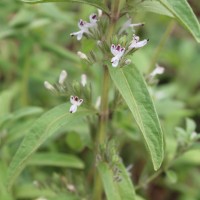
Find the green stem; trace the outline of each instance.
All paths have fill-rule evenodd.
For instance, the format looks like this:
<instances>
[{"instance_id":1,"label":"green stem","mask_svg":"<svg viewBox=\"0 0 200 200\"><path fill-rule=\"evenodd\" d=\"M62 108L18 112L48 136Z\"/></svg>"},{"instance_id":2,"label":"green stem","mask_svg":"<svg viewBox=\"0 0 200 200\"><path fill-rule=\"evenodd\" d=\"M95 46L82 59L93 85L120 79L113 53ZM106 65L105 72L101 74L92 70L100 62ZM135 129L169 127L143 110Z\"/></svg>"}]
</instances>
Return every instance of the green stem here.
<instances>
[{"instance_id":1,"label":"green stem","mask_svg":"<svg viewBox=\"0 0 200 200\"><path fill-rule=\"evenodd\" d=\"M109 101L108 100L109 90L109 86L110 78L108 70L108 66L104 65L103 68L104 71L103 78L102 92L101 99L100 115L99 124L99 130L96 141L96 147L97 149L99 145L104 143L106 138L106 131L109 118L109 109L108 105ZM112 37L115 27L115 25L117 21L119 16L120 0L116 0L114 4L112 4L111 12L109 29L107 35L106 39L109 45L110 40ZM102 200L102 193L103 189L101 180L100 175L99 175L96 170L94 184L94 188L93 199L96 200Z\"/></svg>"},{"instance_id":2,"label":"green stem","mask_svg":"<svg viewBox=\"0 0 200 200\"><path fill-rule=\"evenodd\" d=\"M109 78L110 80L108 69L106 65L105 64L104 68L103 85L101 98L100 121L99 131L98 140L97 142L100 144L102 144L105 140L105 136L108 119L109 112L108 103L109 84Z\"/></svg>"},{"instance_id":3,"label":"green stem","mask_svg":"<svg viewBox=\"0 0 200 200\"><path fill-rule=\"evenodd\" d=\"M155 65L157 61L164 46L167 41L167 40L173 29L175 25L175 21L173 19L169 24L158 45L151 60L150 66L149 69L149 74L155 67Z\"/></svg>"}]
</instances>

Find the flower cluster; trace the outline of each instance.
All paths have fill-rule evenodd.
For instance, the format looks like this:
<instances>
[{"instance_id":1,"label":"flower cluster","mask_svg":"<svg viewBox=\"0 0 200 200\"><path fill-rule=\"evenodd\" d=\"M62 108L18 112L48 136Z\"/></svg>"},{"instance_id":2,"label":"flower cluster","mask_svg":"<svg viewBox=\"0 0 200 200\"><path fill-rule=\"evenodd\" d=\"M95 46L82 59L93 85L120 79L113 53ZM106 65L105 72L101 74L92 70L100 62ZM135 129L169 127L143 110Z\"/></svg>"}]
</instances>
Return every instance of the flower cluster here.
<instances>
[{"instance_id":1,"label":"flower cluster","mask_svg":"<svg viewBox=\"0 0 200 200\"><path fill-rule=\"evenodd\" d=\"M113 58L112 56L111 62L113 67L117 67L121 58L122 58L124 54L126 54L131 51L131 50L140 48L146 45L149 40L150 39L146 39L141 41L139 40L139 36L136 36L134 33L133 38L129 45L127 50L126 51L125 47L121 47L121 46L119 43L116 47L113 43L111 46L111 52L114 56Z\"/></svg>"},{"instance_id":2,"label":"flower cluster","mask_svg":"<svg viewBox=\"0 0 200 200\"><path fill-rule=\"evenodd\" d=\"M80 30L76 32L69 34L72 36L77 36L77 40L81 40L84 33L86 34L90 34L90 30L89 29L98 27L97 26L97 15L95 14L91 14L89 18L90 22L83 21L81 18L79 22L78 21L78 26Z\"/></svg>"},{"instance_id":3,"label":"flower cluster","mask_svg":"<svg viewBox=\"0 0 200 200\"><path fill-rule=\"evenodd\" d=\"M66 87L69 85L65 82L67 77L67 72L64 70L62 70L59 76L58 82L57 83L53 85L47 81L44 81L44 87L48 90L52 92L54 94L59 94L61 92L65 92L66 88L67 90L70 88ZM82 105L83 99L80 99L76 96L72 96L71 94L70 100L71 104L72 104L69 110L70 113L75 113L77 110L78 106ZM83 86L81 87L86 87L87 82L87 78L86 74L82 74L80 84ZM71 89L70 91L72 92Z\"/></svg>"},{"instance_id":4,"label":"flower cluster","mask_svg":"<svg viewBox=\"0 0 200 200\"><path fill-rule=\"evenodd\" d=\"M89 16L89 22L80 19L78 23L79 31L69 34L72 36L76 36L77 40L81 40L84 34L92 38L98 38L97 45L101 48L102 52L107 53L109 45L102 38L104 37L93 37L101 33L103 34L107 28L105 24L99 22L97 27L98 18L102 17L102 10L98 10L98 15L94 13ZM133 52L132 50L135 50L142 47L146 45L149 39L140 40L139 36L133 34L133 37L130 43L116 44L111 44L110 50L112 54L111 63L113 67L117 67L119 64L123 64L127 65L132 61L129 59L122 59L126 55ZM81 92L80 94L75 90L70 91L70 88L76 88L73 86L68 88L69 84L65 83L67 76L67 72L63 70L60 74L58 82L55 87L45 80L44 86L49 90L56 94L60 92L64 92L69 89L67 96L71 95L70 97L71 106L69 112L74 114L77 110L77 109L82 103L84 99L79 99L78 95L82 96ZM143 26L143 23L132 24L130 17L123 25L118 33L119 38L128 28L131 28L133 32L135 27ZM85 60L91 64L95 57L95 54L91 52L91 56L87 55L80 51L78 51L77 54L80 58ZM82 90L86 86L87 80L87 76L82 73L81 80ZM100 107L99 106L100 99L98 99L96 107ZM74 92L77 96L72 95Z\"/></svg>"}]
</instances>

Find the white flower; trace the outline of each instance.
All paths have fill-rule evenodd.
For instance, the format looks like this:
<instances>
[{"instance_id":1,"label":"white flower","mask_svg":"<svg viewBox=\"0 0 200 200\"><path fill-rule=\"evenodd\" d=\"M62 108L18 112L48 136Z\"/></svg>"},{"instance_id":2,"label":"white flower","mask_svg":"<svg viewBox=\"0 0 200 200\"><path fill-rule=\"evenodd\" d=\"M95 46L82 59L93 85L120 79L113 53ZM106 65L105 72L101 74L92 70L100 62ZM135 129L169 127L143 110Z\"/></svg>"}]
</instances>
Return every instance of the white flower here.
<instances>
[{"instance_id":1,"label":"white flower","mask_svg":"<svg viewBox=\"0 0 200 200\"><path fill-rule=\"evenodd\" d=\"M127 65L131 64L131 60L130 59L126 59L128 60L125 60L125 64Z\"/></svg>"},{"instance_id":2,"label":"white flower","mask_svg":"<svg viewBox=\"0 0 200 200\"><path fill-rule=\"evenodd\" d=\"M88 56L87 58L86 54L82 53L84 52L78 51L77 54L81 59L85 59L88 60Z\"/></svg>"},{"instance_id":3,"label":"white flower","mask_svg":"<svg viewBox=\"0 0 200 200\"><path fill-rule=\"evenodd\" d=\"M140 39L138 35L137 37L134 33L133 36L133 38L128 48L129 51L133 49L141 48L142 47L146 45L149 40L150 39L146 39L141 41L138 40Z\"/></svg>"},{"instance_id":4,"label":"white flower","mask_svg":"<svg viewBox=\"0 0 200 200\"><path fill-rule=\"evenodd\" d=\"M35 200L47 200L47 199L43 197L40 197Z\"/></svg>"},{"instance_id":5,"label":"white flower","mask_svg":"<svg viewBox=\"0 0 200 200\"><path fill-rule=\"evenodd\" d=\"M113 43L111 46L111 52L114 56L111 60L112 65L113 67L117 67L121 58L123 55L125 51L125 48L120 46L122 45L118 44L116 47Z\"/></svg>"},{"instance_id":6,"label":"white flower","mask_svg":"<svg viewBox=\"0 0 200 200\"><path fill-rule=\"evenodd\" d=\"M67 72L64 70L62 70L59 77L59 84L61 84L62 85L67 77Z\"/></svg>"},{"instance_id":7,"label":"white flower","mask_svg":"<svg viewBox=\"0 0 200 200\"><path fill-rule=\"evenodd\" d=\"M89 23L86 25L90 28L93 27L96 27L98 19L97 20L97 15L94 13L89 16L90 23Z\"/></svg>"},{"instance_id":8,"label":"white flower","mask_svg":"<svg viewBox=\"0 0 200 200\"><path fill-rule=\"evenodd\" d=\"M152 77L154 77L159 74L163 74L165 69L163 68L165 67L162 67L157 64L156 63L156 68L151 72L149 76Z\"/></svg>"},{"instance_id":9,"label":"white flower","mask_svg":"<svg viewBox=\"0 0 200 200\"><path fill-rule=\"evenodd\" d=\"M53 91L56 89L52 86L54 85L51 85L48 81L44 81L44 87L49 90L52 91Z\"/></svg>"},{"instance_id":10,"label":"white flower","mask_svg":"<svg viewBox=\"0 0 200 200\"><path fill-rule=\"evenodd\" d=\"M76 96L71 96L70 99L71 104L72 104L69 111L71 113L75 113L77 111L77 107L81 105L83 101L83 99L80 99Z\"/></svg>"},{"instance_id":11,"label":"white flower","mask_svg":"<svg viewBox=\"0 0 200 200\"><path fill-rule=\"evenodd\" d=\"M101 17L103 12L102 11L101 9L97 9L98 13L98 17L100 18Z\"/></svg>"},{"instance_id":12,"label":"white flower","mask_svg":"<svg viewBox=\"0 0 200 200\"><path fill-rule=\"evenodd\" d=\"M67 189L71 192L75 192L76 190L75 186L71 184L67 184Z\"/></svg>"},{"instance_id":13,"label":"white flower","mask_svg":"<svg viewBox=\"0 0 200 200\"><path fill-rule=\"evenodd\" d=\"M197 133L194 131L193 131L190 137L192 139L190 140L195 140L197 137Z\"/></svg>"},{"instance_id":14,"label":"white flower","mask_svg":"<svg viewBox=\"0 0 200 200\"><path fill-rule=\"evenodd\" d=\"M77 40L81 40L82 37L84 33L85 33L89 34L90 32L89 33L89 28L92 28L97 26L96 21L97 23L97 15L95 14L91 14L89 18L90 22L89 23L85 21L84 22L81 18L78 24L78 26L80 30L80 31L69 34L72 36L77 36Z\"/></svg>"},{"instance_id":15,"label":"white flower","mask_svg":"<svg viewBox=\"0 0 200 200\"><path fill-rule=\"evenodd\" d=\"M95 108L98 109L100 108L101 102L101 98L102 97L98 96L95 104Z\"/></svg>"},{"instance_id":16,"label":"white flower","mask_svg":"<svg viewBox=\"0 0 200 200\"><path fill-rule=\"evenodd\" d=\"M122 27L119 31L119 34L123 33L126 29L127 31L127 28L131 28L134 29L134 27L143 26L144 26L144 23L140 23L132 24L131 22L131 18L129 19L124 23Z\"/></svg>"},{"instance_id":17,"label":"white flower","mask_svg":"<svg viewBox=\"0 0 200 200\"><path fill-rule=\"evenodd\" d=\"M86 74L82 74L81 77L81 83L84 88L87 83L87 78Z\"/></svg>"},{"instance_id":18,"label":"white flower","mask_svg":"<svg viewBox=\"0 0 200 200\"><path fill-rule=\"evenodd\" d=\"M77 40L81 40L81 39L83 35L83 33L87 33L88 32L87 23L88 22L86 22L81 19L80 20L78 24L78 28L79 26L80 31L71 33L70 35L73 36L77 36Z\"/></svg>"}]
</instances>

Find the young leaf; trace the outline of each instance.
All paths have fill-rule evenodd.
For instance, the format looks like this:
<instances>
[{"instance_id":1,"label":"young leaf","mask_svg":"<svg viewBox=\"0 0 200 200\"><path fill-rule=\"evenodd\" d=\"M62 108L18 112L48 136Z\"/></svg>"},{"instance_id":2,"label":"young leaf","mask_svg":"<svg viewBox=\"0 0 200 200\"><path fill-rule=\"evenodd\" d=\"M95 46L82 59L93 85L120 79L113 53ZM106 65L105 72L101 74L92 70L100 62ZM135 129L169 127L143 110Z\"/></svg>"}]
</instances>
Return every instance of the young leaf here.
<instances>
[{"instance_id":1,"label":"young leaf","mask_svg":"<svg viewBox=\"0 0 200 200\"><path fill-rule=\"evenodd\" d=\"M10 164L8 171L8 176L7 180L8 188L9 186L10 188L14 181L20 173L24 168L28 160L33 153L54 133L60 128L65 126L74 122L79 118L81 118L90 114L94 114L94 112L79 107L78 112L77 112L73 114L69 113L69 110L70 104L62 104L52 109L44 114L39 118L37 119L28 132L25 137L13 158Z\"/></svg>"},{"instance_id":2,"label":"young leaf","mask_svg":"<svg viewBox=\"0 0 200 200\"><path fill-rule=\"evenodd\" d=\"M118 188L119 188L119 191L121 199L134 200L136 199L135 191L132 183L129 176L128 177L128 173L126 169L122 163L119 163L118 165L119 169L121 172L120 177L121 175L121 181L120 181L116 183Z\"/></svg>"},{"instance_id":3,"label":"young leaf","mask_svg":"<svg viewBox=\"0 0 200 200\"><path fill-rule=\"evenodd\" d=\"M108 200L121 200L119 193L119 192L115 187L114 179L113 177L113 173L111 169L109 168L108 164L107 164L103 162L101 162L100 164L99 162L98 168L99 174L100 172L101 180L102 180L107 199Z\"/></svg>"},{"instance_id":4,"label":"young leaf","mask_svg":"<svg viewBox=\"0 0 200 200\"><path fill-rule=\"evenodd\" d=\"M65 3L71 2L84 3L98 8L106 12L108 12L108 8L103 4L101 0L20 0L26 3L41 3L56 2L67 2Z\"/></svg>"},{"instance_id":5,"label":"young leaf","mask_svg":"<svg viewBox=\"0 0 200 200\"><path fill-rule=\"evenodd\" d=\"M142 76L138 70L134 65L130 65L122 68L115 68L109 67L109 72L112 79L115 85L121 94L132 113L143 135L148 149L150 153L154 168L156 171L160 166L163 159L164 153L163 134L161 128L155 108L152 100L150 96L145 82Z\"/></svg>"},{"instance_id":6,"label":"young leaf","mask_svg":"<svg viewBox=\"0 0 200 200\"><path fill-rule=\"evenodd\" d=\"M200 26L198 20L193 12L193 11L188 2L186 1L188 0L158 0L161 4L167 8L176 18L179 21L185 26L194 37L198 43L199 41L200 43Z\"/></svg>"},{"instance_id":7,"label":"young leaf","mask_svg":"<svg viewBox=\"0 0 200 200\"><path fill-rule=\"evenodd\" d=\"M115 175L107 163L103 162L102 162L98 165L98 169L102 180L106 195L108 200L125 200L123 199L131 200L135 200L136 198L134 189L130 179L127 173L126 169L122 163L117 164L117 168L121 171L120 172L118 175Z\"/></svg>"},{"instance_id":8,"label":"young leaf","mask_svg":"<svg viewBox=\"0 0 200 200\"><path fill-rule=\"evenodd\" d=\"M37 153L33 155L28 162L29 165L49 166L54 166L63 167L67 168L66 167L72 168L83 169L84 167L84 163L77 157L73 155L57 153Z\"/></svg>"}]
</instances>

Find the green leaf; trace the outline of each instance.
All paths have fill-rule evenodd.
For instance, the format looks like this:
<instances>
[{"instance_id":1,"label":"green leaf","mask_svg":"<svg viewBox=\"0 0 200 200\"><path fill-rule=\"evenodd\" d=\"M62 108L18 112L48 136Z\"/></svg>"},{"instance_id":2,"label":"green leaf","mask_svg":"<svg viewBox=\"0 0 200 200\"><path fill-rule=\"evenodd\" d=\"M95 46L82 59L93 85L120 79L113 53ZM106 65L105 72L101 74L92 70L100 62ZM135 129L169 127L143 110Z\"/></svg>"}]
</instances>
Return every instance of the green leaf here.
<instances>
[{"instance_id":1,"label":"green leaf","mask_svg":"<svg viewBox=\"0 0 200 200\"><path fill-rule=\"evenodd\" d=\"M10 188L14 181L20 173L24 168L28 160L33 153L54 133L59 129L74 122L79 118L81 118L90 114L94 114L94 112L81 108L79 108L77 112L73 114L69 113L69 110L70 104L63 104L56 107L45 113L39 118L35 121L22 142L15 155L12 160L8 170L8 174L7 183L9 188Z\"/></svg>"},{"instance_id":2,"label":"green leaf","mask_svg":"<svg viewBox=\"0 0 200 200\"><path fill-rule=\"evenodd\" d=\"M114 179L113 177L113 173L112 171L106 163L103 162L98 165L98 170L100 174L103 184L104 188L107 198L107 200L121 200L119 193L119 192L115 187Z\"/></svg>"},{"instance_id":3,"label":"green leaf","mask_svg":"<svg viewBox=\"0 0 200 200\"><path fill-rule=\"evenodd\" d=\"M67 167L81 169L85 168L84 167L84 163L77 157L73 155L64 154L58 153L35 153L30 159L28 163L28 164L32 165L47 166Z\"/></svg>"},{"instance_id":4,"label":"green leaf","mask_svg":"<svg viewBox=\"0 0 200 200\"><path fill-rule=\"evenodd\" d=\"M157 14L164 15L171 17L174 17L172 13L164 6L158 1L156 0L145 0L147 1L143 1L140 5L139 3L138 8L139 12L145 12L143 11L155 13Z\"/></svg>"},{"instance_id":5,"label":"green leaf","mask_svg":"<svg viewBox=\"0 0 200 200\"><path fill-rule=\"evenodd\" d=\"M108 8L102 3L102 0L20 0L26 3L41 3L56 2L64 2L68 3L71 2L84 3L98 8L104 10L102 11L108 12Z\"/></svg>"},{"instance_id":6,"label":"green leaf","mask_svg":"<svg viewBox=\"0 0 200 200\"><path fill-rule=\"evenodd\" d=\"M152 100L150 96L145 82L142 76L138 70L134 65L130 65L122 68L117 68L109 67L110 75L115 85L121 94L132 113L143 135L148 149L150 153L154 168L156 171L160 167L163 160L164 153L163 134L161 128L155 108Z\"/></svg>"},{"instance_id":7,"label":"green leaf","mask_svg":"<svg viewBox=\"0 0 200 200\"><path fill-rule=\"evenodd\" d=\"M188 0L158 0L161 4L167 8L175 17L175 18L183 24L195 38L197 42L200 42L200 26L198 20L188 2L186 1Z\"/></svg>"},{"instance_id":8,"label":"green leaf","mask_svg":"<svg viewBox=\"0 0 200 200\"><path fill-rule=\"evenodd\" d=\"M120 177L121 175L121 181L116 183L118 188L119 188L119 190L120 196L122 200L126 199L129 200L134 200L136 199L135 192L133 185L128 174L126 169L122 163L119 163L118 166L121 172Z\"/></svg>"},{"instance_id":9,"label":"green leaf","mask_svg":"<svg viewBox=\"0 0 200 200\"><path fill-rule=\"evenodd\" d=\"M111 169L107 163L103 162L102 162L98 165L98 169L102 180L106 195L108 200L125 200L123 199L130 200L135 200L136 198L135 192L133 186L129 177L127 173L126 169L122 163L118 163L116 166L120 171L120 172L117 176L119 176L120 180L119 181L115 180L116 176Z\"/></svg>"},{"instance_id":10,"label":"green leaf","mask_svg":"<svg viewBox=\"0 0 200 200\"><path fill-rule=\"evenodd\" d=\"M79 62L78 57L77 55L68 50L61 47L60 46L53 43L40 41L40 45L45 49L58 55L59 56L60 56L64 58L68 59L68 60L76 63Z\"/></svg>"}]
</instances>

